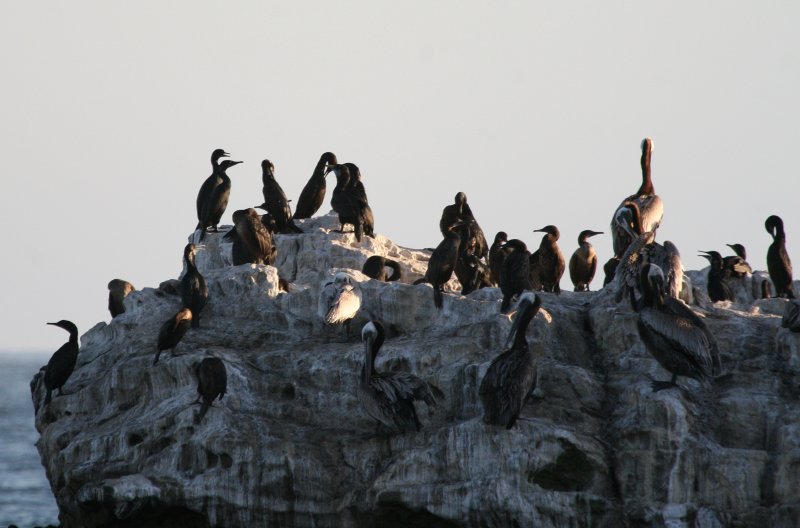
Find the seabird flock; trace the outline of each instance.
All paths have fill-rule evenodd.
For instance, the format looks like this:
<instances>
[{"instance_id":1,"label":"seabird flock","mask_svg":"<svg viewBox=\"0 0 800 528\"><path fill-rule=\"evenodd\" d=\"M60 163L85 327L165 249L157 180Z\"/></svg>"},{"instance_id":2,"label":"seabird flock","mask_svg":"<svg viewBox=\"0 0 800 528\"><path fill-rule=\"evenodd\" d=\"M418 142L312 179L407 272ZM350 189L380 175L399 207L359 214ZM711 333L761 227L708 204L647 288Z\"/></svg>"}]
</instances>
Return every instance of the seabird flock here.
<instances>
[{"instance_id":1,"label":"seabird flock","mask_svg":"<svg viewBox=\"0 0 800 528\"><path fill-rule=\"evenodd\" d=\"M560 232L554 224L534 231L544 233L538 248L532 254L524 242L499 231L490 247L462 191L457 193L453 203L444 207L439 225L443 239L431 253L425 276L416 282L431 284L436 308L444 307L444 287L455 273L464 295L483 287L499 287L502 293L500 313L509 314L515 298L518 304L504 351L492 361L478 389L486 423L510 429L516 423L524 403L535 387L538 356L530 351L525 331L541 308L542 298L536 291L560 294L559 282L567 266L558 243ZM638 333L647 350L672 377L669 381L652 381L653 392L675 387L678 376L690 377L703 382L712 381L722 370L715 336L686 302L683 268L677 247L667 240L660 244L654 240L663 216L664 205L654 188L651 175L652 139L646 137L641 144L642 183L637 192L622 200L613 213L610 226L614 256L604 264L604 287L611 283L617 303L626 303L638 316ZM252 263L274 265L277 252L275 233L303 236L294 219L311 218L321 207L326 193L326 176L331 172L337 177L331 200L343 232L346 224L352 225L356 240L374 236L374 222L359 168L353 163L340 164L332 152L322 154L296 205L294 216L283 190L275 179L275 166L268 160L262 161L263 204L233 213L234 226L224 237L232 242L233 265ZM195 265L195 257L207 232L217 232L232 189L227 170L242 162L232 161L224 150L216 149L211 155L212 173L203 183L197 197L197 244L187 244L183 255L186 271L180 282L181 309L165 321L158 332L154 368L163 350L173 351L187 331L200 326L201 314L210 294L205 280ZM365 412L390 433L415 432L421 427L413 402L422 401L433 408L445 397L440 389L407 372L378 372L374 362L387 334L381 320L369 320L360 333L366 351L357 392ZM362 308L362 292L347 273L340 272L319 291L317 314L328 325L342 324L349 337L349 324ZM711 301L734 301L731 281L753 273L742 244L729 244L735 255L725 257L713 250L700 252L709 262L707 290ZM794 299L791 264L785 246L786 237L782 220L773 214L764 223L773 240L767 254L768 271L776 296ZM63 320L53 324L70 332L70 339L51 357L43 376L48 404L53 390L60 390L74 369L78 353L78 331L73 323ZM214 400L226 394L227 378L224 362L213 356L193 364L201 410L194 418L199 422ZM588 239L603 232L583 230L567 267L576 292L587 292L597 269L597 254ZM402 265L383 256L373 255L364 262L363 273L381 282L401 279ZM109 283L109 309L113 318L124 312L123 298L135 289L132 284L116 278ZM800 331L800 307L792 301L782 324ZM769 297L771 286L766 280L761 284L762 296ZM289 286L281 279L282 290Z\"/></svg>"}]
</instances>

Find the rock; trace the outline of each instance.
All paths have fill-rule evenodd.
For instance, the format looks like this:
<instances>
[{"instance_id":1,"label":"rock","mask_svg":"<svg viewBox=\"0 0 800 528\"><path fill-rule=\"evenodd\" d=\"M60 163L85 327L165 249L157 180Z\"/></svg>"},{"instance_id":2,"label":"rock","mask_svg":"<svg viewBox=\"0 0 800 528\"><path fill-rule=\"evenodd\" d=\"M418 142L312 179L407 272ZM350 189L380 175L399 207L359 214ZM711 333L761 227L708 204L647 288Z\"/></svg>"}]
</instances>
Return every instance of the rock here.
<instances>
[{"instance_id":1,"label":"rock","mask_svg":"<svg viewBox=\"0 0 800 528\"><path fill-rule=\"evenodd\" d=\"M334 233L336 218L330 215L300 222L304 235L277 235L278 267L256 265L230 266L230 247L219 234L209 233L196 261L211 289L201 328L190 330L171 356L152 366L159 324L180 307L180 297L167 293L171 283L130 293L125 313L84 333L75 373L47 408L40 408L44 395L40 372L31 383L39 440L37 445L65 526L292 526L296 527L503 526L797 526L800 510L800 335L779 327L788 300L774 299L715 304L701 300L706 286L701 272L688 272L701 315L717 337L726 373L709 386L681 379L682 389L652 393L649 378L668 379L639 339L635 315L626 304L613 303L612 286L594 293L542 294L542 309L527 332L530 345L542 353L536 388L511 431L484 425L477 387L490 362L502 349L511 319L499 313L501 293L492 287L465 296L446 294L442 311L434 307L430 285L410 285L424 273L429 252L400 248L381 235L356 243L353 233ZM320 286L338 271L347 271L362 291L363 309L353 322L354 331L373 316L383 319L389 336L378 359L378 369L410 371L442 388L447 399L435 413L418 406L424 429L415 434L380 436L354 395L364 354L358 331L349 339L338 329L325 327L316 312ZM208 411L201 425L194 425L196 382L190 365L209 354L224 360L228 375L228 393ZM358 272L371 254L390 256L403 266L403 282L380 283ZM293 282L290 294L278 289L278 276ZM460 290L455 279L447 289Z\"/></svg>"}]
</instances>

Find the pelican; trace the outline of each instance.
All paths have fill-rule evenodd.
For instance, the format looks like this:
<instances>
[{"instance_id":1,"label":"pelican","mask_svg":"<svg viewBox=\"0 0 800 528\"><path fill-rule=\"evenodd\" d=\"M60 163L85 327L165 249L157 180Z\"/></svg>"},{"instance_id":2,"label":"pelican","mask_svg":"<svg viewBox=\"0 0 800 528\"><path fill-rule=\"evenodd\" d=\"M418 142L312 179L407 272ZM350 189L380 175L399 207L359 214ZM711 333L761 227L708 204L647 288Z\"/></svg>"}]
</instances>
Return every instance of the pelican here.
<instances>
[{"instance_id":1,"label":"pelican","mask_svg":"<svg viewBox=\"0 0 800 528\"><path fill-rule=\"evenodd\" d=\"M537 369L537 358L529 349L526 336L526 332L530 322L539 310L541 303L540 297L530 292L521 295L516 316L506 343L506 348L513 340L512 346L493 360L482 380L479 389L479 394L484 410L484 421L489 424L505 426L506 429L512 429L527 398L535 388Z\"/></svg>"},{"instance_id":2,"label":"pelican","mask_svg":"<svg viewBox=\"0 0 800 528\"><path fill-rule=\"evenodd\" d=\"M361 306L362 297L359 289L354 285L350 276L344 272L337 272L332 281L327 282L321 290L318 301L318 315L328 324L345 324L346 331L349 335L349 324L358 312Z\"/></svg>"},{"instance_id":3,"label":"pelican","mask_svg":"<svg viewBox=\"0 0 800 528\"><path fill-rule=\"evenodd\" d=\"M639 334L646 347L663 368L673 374L670 381L652 381L653 392L678 386L676 381L678 376L690 377L701 381L711 378L715 370L720 364L716 340L704 323L686 304L665 294L665 278L662 270L655 264L646 264L642 270L643 299L638 306L638 328Z\"/></svg>"},{"instance_id":4,"label":"pelican","mask_svg":"<svg viewBox=\"0 0 800 528\"><path fill-rule=\"evenodd\" d=\"M365 344L365 359L358 388L357 395L368 415L394 432L402 433L419 431L421 427L414 405L414 401L424 401L428 407L437 407L437 400L444 400L444 395L440 389L411 374L403 372L377 372L375 368L375 360L383 343L385 335L384 328L380 321L370 321L362 328L362 340Z\"/></svg>"},{"instance_id":5,"label":"pelican","mask_svg":"<svg viewBox=\"0 0 800 528\"><path fill-rule=\"evenodd\" d=\"M628 202L635 202L641 211L642 231L655 231L661 223L663 215L663 203L660 197L656 195L652 181L650 164L652 153L654 149L654 141L650 138L646 138L641 142L642 157L641 155L642 184L636 193L624 199L616 211L611 223L612 242L615 256L621 257L633 239L630 233L620 227L617 221L617 211Z\"/></svg>"}]
</instances>

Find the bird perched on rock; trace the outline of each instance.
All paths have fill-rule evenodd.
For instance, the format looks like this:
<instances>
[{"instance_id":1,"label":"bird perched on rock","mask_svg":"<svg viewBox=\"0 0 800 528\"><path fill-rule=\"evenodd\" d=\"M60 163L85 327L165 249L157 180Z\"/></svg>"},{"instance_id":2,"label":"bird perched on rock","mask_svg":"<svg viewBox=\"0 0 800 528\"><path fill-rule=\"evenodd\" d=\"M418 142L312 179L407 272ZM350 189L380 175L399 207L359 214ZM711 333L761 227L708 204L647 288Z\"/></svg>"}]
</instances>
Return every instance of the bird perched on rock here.
<instances>
[{"instance_id":1,"label":"bird perched on rock","mask_svg":"<svg viewBox=\"0 0 800 528\"><path fill-rule=\"evenodd\" d=\"M48 404L51 400L52 391L58 389L58 395L62 395L62 388L74 370L79 352L78 335L78 330L75 324L67 320L61 320L55 323L46 323L49 325L53 325L63 329L69 332L69 340L64 344L53 354L48 362L44 375L44 382L46 389L46 393L44 404Z\"/></svg>"},{"instance_id":2,"label":"bird perched on rock","mask_svg":"<svg viewBox=\"0 0 800 528\"><path fill-rule=\"evenodd\" d=\"M589 286L595 274L597 266L597 255L592 245L588 242L588 238L603 233L590 230L585 230L580 233L578 240L579 247L574 252L569 262L569 267L570 277L576 292L583 291L589 291Z\"/></svg>"},{"instance_id":3,"label":"bird perched on rock","mask_svg":"<svg viewBox=\"0 0 800 528\"><path fill-rule=\"evenodd\" d=\"M335 154L326 151L320 158L308 182L303 189L296 205L293 218L300 219L311 218L319 209L323 203L326 191L326 175L327 177L329 167L338 164Z\"/></svg>"},{"instance_id":4,"label":"bird perched on rock","mask_svg":"<svg viewBox=\"0 0 800 528\"><path fill-rule=\"evenodd\" d=\"M421 425L414 405L414 401L424 401L428 407L437 407L437 400L444 400L444 395L440 389L412 374L401 372L378 372L375 366L375 360L384 341L385 331L381 321L370 321L362 328L362 340L365 344L365 359L357 392L357 396L368 415L393 432L403 433L420 431Z\"/></svg>"},{"instance_id":5,"label":"bird perched on rock","mask_svg":"<svg viewBox=\"0 0 800 528\"><path fill-rule=\"evenodd\" d=\"M746 260L746 250L742 244L727 244L736 254L732 256L727 256L722 259L722 266L724 278L734 277L739 278L752 274L752 269Z\"/></svg>"},{"instance_id":6,"label":"bird perched on rock","mask_svg":"<svg viewBox=\"0 0 800 528\"><path fill-rule=\"evenodd\" d=\"M364 234L370 237L374 237L374 216L371 207L370 207L359 167L352 163L346 163L350 174L350 178L347 190L348 194L353 197L356 201L360 210L360 223ZM357 239L360 239L357 232Z\"/></svg>"},{"instance_id":7,"label":"bird perched on rock","mask_svg":"<svg viewBox=\"0 0 800 528\"><path fill-rule=\"evenodd\" d=\"M240 161L223 160L216 172L210 178L211 182L219 182L210 189L210 192L202 187L198 196L199 214L198 213L199 221L196 229L200 229L200 241L202 241L206 232L209 228L218 233L218 225L227 207L230 195L231 185L231 181L226 172L229 168L241 163ZM202 185L205 187L209 180Z\"/></svg>"},{"instance_id":8,"label":"bird perched on rock","mask_svg":"<svg viewBox=\"0 0 800 528\"><path fill-rule=\"evenodd\" d=\"M372 255L365 262L362 268L362 273L374 279L384 282L390 282L399 280L402 275L401 267L397 261L382 256ZM387 278L386 268L392 269L392 273Z\"/></svg>"},{"instance_id":9,"label":"bird perched on rock","mask_svg":"<svg viewBox=\"0 0 800 528\"><path fill-rule=\"evenodd\" d=\"M620 262L620 257L613 256L605 263L603 268L604 272L604 278L603 287L604 287L614 280L617 268Z\"/></svg>"},{"instance_id":10,"label":"bird perched on rock","mask_svg":"<svg viewBox=\"0 0 800 528\"><path fill-rule=\"evenodd\" d=\"M200 362L193 363L193 368L198 381L197 391L199 397L195 400L195 404L202 399L201 409L195 418L195 423L199 425L211 405L215 399L221 400L226 393L227 387L227 375L225 366L221 359L214 357L206 357Z\"/></svg>"},{"instance_id":11,"label":"bird perched on rock","mask_svg":"<svg viewBox=\"0 0 800 528\"><path fill-rule=\"evenodd\" d=\"M108 308L112 318L125 312L125 308L123 300L128 294L135 290L135 287L130 283L121 279L113 279L108 284L109 295L108 302Z\"/></svg>"},{"instance_id":12,"label":"bird perched on rock","mask_svg":"<svg viewBox=\"0 0 800 528\"><path fill-rule=\"evenodd\" d=\"M483 232L476 220L467 201L466 193L458 192L455 197L453 204L446 206L443 210L440 222L440 230L445 237L446 232L450 226L458 222L462 222L471 225L472 236L476 238L476 247L475 254L480 258L484 258L488 253L488 246Z\"/></svg>"},{"instance_id":13,"label":"bird perched on rock","mask_svg":"<svg viewBox=\"0 0 800 528\"><path fill-rule=\"evenodd\" d=\"M484 421L489 424L503 426L510 430L516 422L528 396L534 391L536 383L537 357L529 350L526 335L529 324L539 310L542 300L530 291L521 296L516 316L505 345L507 349L493 360L482 380L479 389L479 394L484 411Z\"/></svg>"},{"instance_id":14,"label":"bird perched on rock","mask_svg":"<svg viewBox=\"0 0 800 528\"><path fill-rule=\"evenodd\" d=\"M186 268L186 272L181 279L181 295L183 307L190 309L192 314L191 325L192 328L199 328L200 315L209 297L209 292L204 278L195 265L195 256L198 249L206 248L205 246L192 244L186 244L184 251L184 261Z\"/></svg>"},{"instance_id":15,"label":"bird perched on rock","mask_svg":"<svg viewBox=\"0 0 800 528\"><path fill-rule=\"evenodd\" d=\"M233 265L238 265L249 263L272 265L275 260L277 253L273 240L272 234L264 224L260 215L252 208L244 210L238 210L233 213L234 228L224 237L233 239L232 257Z\"/></svg>"},{"instance_id":16,"label":"bird perched on rock","mask_svg":"<svg viewBox=\"0 0 800 528\"><path fill-rule=\"evenodd\" d=\"M686 304L665 294L665 275L657 265L647 264L642 269L643 298L637 307L639 312L638 327L639 334L646 347L663 368L672 374L672 380L666 382L652 381L653 392L678 386L676 382L678 376L685 376L700 380L710 379L720 364L716 340L703 321Z\"/></svg>"},{"instance_id":17,"label":"bird perched on rock","mask_svg":"<svg viewBox=\"0 0 800 528\"><path fill-rule=\"evenodd\" d=\"M723 260L719 252L713 251L703 251L700 256L707 259L710 264L707 280L707 292L712 302L725 301L734 301L735 297L731 288L725 280L723 266Z\"/></svg>"},{"instance_id":18,"label":"bird perched on rock","mask_svg":"<svg viewBox=\"0 0 800 528\"><path fill-rule=\"evenodd\" d=\"M327 282L320 291L318 302L318 314L327 325L344 324L347 336L349 335L349 323L356 315L361 307L362 297L360 290L354 285L351 277L347 273L337 272L332 281Z\"/></svg>"},{"instance_id":19,"label":"bird perched on rock","mask_svg":"<svg viewBox=\"0 0 800 528\"><path fill-rule=\"evenodd\" d=\"M530 264L531 256L525 243L518 239L513 239L508 241L505 245L507 253L500 276L499 286L503 295L501 306L501 312L506 313L510 308L513 297L522 294L523 291L532 289L530 278Z\"/></svg>"},{"instance_id":20,"label":"bird perched on rock","mask_svg":"<svg viewBox=\"0 0 800 528\"><path fill-rule=\"evenodd\" d=\"M430 257L423 281L430 283L433 287L433 291L434 303L437 308L442 308L443 302L442 295L443 287L451 278L456 265L461 239L458 229L464 224L458 221L448 229L445 237L434 250Z\"/></svg>"},{"instance_id":21,"label":"bird perched on rock","mask_svg":"<svg viewBox=\"0 0 800 528\"><path fill-rule=\"evenodd\" d=\"M157 365L162 350L170 350L174 356L174 349L181 340L191 325L192 317L191 309L183 308L165 321L160 328L157 343L157 351L152 365Z\"/></svg>"},{"instance_id":22,"label":"bird perched on rock","mask_svg":"<svg viewBox=\"0 0 800 528\"><path fill-rule=\"evenodd\" d=\"M278 232L286 234L298 233L302 233L302 230L294 224L289 203L283 190L275 178L274 171L274 164L269 160L266 159L262 161L262 180L263 186L262 191L264 199L264 203L256 207L266 210L275 222Z\"/></svg>"},{"instance_id":23,"label":"bird perched on rock","mask_svg":"<svg viewBox=\"0 0 800 528\"><path fill-rule=\"evenodd\" d=\"M364 233L370 234L373 230L374 224L371 211L366 200L366 194L363 190L363 184L359 185L356 179L356 174L351 172L352 164L337 164L330 170L336 175L337 183L332 193L331 206L338 215L341 227L340 232L344 233L344 225L349 224L354 225L354 231L357 241L361 241Z\"/></svg>"},{"instance_id":24,"label":"bird perched on rock","mask_svg":"<svg viewBox=\"0 0 800 528\"><path fill-rule=\"evenodd\" d=\"M498 285L500 281L500 276L504 261L509 251L505 247L505 245L508 240L507 234L501 230L495 235L495 239L488 252L488 258L491 277L494 284Z\"/></svg>"},{"instance_id":25,"label":"bird perched on rock","mask_svg":"<svg viewBox=\"0 0 800 528\"><path fill-rule=\"evenodd\" d=\"M772 215L765 221L765 227L774 240L768 249L767 256L768 271L776 292L776 297L781 297L796 298L793 292L792 269L791 262L785 246L786 236L784 230L784 225L782 219L776 215Z\"/></svg>"},{"instance_id":26,"label":"bird perched on rock","mask_svg":"<svg viewBox=\"0 0 800 528\"><path fill-rule=\"evenodd\" d=\"M557 242L560 236L558 228L552 224L540 229L534 230L534 232L545 232L538 250L539 270L539 277L543 291L548 292L560 293L560 280L563 275L565 268L565 260Z\"/></svg>"},{"instance_id":27,"label":"bird perched on rock","mask_svg":"<svg viewBox=\"0 0 800 528\"><path fill-rule=\"evenodd\" d=\"M641 232L655 232L662 220L663 214L663 203L661 199L655 192L651 175L651 156L654 149L654 144L652 138L645 138L641 144L642 153L640 162L642 171L642 183L636 193L625 198L615 212L611 222L612 243L615 255L620 258L634 238L629 231L621 229L616 217L618 210L628 202L636 203L641 212Z\"/></svg>"},{"instance_id":28,"label":"bird perched on rock","mask_svg":"<svg viewBox=\"0 0 800 528\"><path fill-rule=\"evenodd\" d=\"M198 222L203 223L203 211L207 203L210 199L214 189L222 183L222 178L220 174L220 167L219 160L224 157L229 157L229 154L222 149L215 149L212 153L211 157L212 173L202 184L196 200L196 206Z\"/></svg>"}]
</instances>

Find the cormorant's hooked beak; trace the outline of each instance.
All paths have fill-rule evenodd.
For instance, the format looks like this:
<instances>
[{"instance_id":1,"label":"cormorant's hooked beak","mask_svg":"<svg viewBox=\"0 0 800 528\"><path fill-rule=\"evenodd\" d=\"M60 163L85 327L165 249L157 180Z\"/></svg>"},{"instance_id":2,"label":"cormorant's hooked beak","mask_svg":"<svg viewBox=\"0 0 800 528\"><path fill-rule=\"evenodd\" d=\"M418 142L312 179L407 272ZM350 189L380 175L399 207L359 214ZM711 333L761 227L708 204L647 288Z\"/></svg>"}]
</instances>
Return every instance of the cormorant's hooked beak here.
<instances>
[{"instance_id":1,"label":"cormorant's hooked beak","mask_svg":"<svg viewBox=\"0 0 800 528\"><path fill-rule=\"evenodd\" d=\"M220 156L221 157L230 157L230 154L224 151L223 152Z\"/></svg>"},{"instance_id":2,"label":"cormorant's hooked beak","mask_svg":"<svg viewBox=\"0 0 800 528\"><path fill-rule=\"evenodd\" d=\"M231 164L231 166L235 166L234 165L243 163L243 161L232 161Z\"/></svg>"},{"instance_id":3,"label":"cormorant's hooked beak","mask_svg":"<svg viewBox=\"0 0 800 528\"><path fill-rule=\"evenodd\" d=\"M589 237L601 234L605 234L602 232L595 232L593 230L589 236L591 236Z\"/></svg>"}]
</instances>

